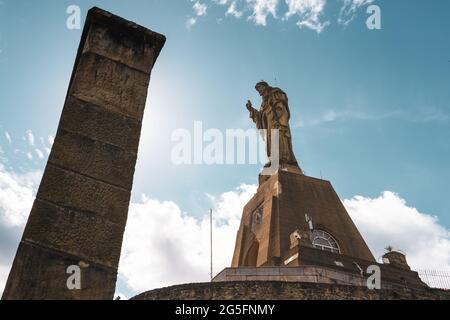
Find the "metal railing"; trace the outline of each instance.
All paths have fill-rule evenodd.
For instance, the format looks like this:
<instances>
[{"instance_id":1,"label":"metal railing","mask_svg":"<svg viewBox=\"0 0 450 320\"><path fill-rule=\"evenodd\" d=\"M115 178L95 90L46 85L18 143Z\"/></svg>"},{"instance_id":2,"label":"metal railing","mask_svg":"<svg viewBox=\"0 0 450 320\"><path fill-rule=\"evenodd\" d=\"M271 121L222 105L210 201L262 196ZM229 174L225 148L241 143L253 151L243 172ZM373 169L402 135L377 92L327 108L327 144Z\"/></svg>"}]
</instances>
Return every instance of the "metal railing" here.
<instances>
[{"instance_id":1,"label":"metal railing","mask_svg":"<svg viewBox=\"0 0 450 320\"><path fill-rule=\"evenodd\" d=\"M450 290L450 271L427 270L420 270L418 271L417 271L422 281L426 283L429 287L434 288L442 289L446 290Z\"/></svg>"}]
</instances>

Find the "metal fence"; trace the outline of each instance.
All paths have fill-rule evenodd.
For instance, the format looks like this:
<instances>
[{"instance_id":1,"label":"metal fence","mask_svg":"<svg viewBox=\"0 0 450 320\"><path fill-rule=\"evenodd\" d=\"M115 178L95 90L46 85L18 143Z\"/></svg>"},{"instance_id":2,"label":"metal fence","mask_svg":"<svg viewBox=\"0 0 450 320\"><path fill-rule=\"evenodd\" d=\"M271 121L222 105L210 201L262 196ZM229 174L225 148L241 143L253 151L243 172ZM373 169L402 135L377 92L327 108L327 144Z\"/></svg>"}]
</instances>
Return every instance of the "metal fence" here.
<instances>
[{"instance_id":1,"label":"metal fence","mask_svg":"<svg viewBox=\"0 0 450 320\"><path fill-rule=\"evenodd\" d=\"M430 287L435 288L450 290L450 271L425 270L419 270L418 272L419 276L422 280L424 282Z\"/></svg>"}]
</instances>

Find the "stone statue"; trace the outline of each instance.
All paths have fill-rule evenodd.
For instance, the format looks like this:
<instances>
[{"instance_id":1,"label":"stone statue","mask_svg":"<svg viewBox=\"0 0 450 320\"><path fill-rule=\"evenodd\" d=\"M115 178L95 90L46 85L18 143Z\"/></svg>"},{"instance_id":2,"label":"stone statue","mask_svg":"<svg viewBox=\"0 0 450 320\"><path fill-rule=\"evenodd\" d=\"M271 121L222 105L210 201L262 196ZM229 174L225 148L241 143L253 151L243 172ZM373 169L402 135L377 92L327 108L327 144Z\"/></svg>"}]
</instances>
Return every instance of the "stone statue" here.
<instances>
[{"instance_id":1,"label":"stone statue","mask_svg":"<svg viewBox=\"0 0 450 320\"><path fill-rule=\"evenodd\" d=\"M251 101L247 102L246 106L250 113L250 118L255 122L257 129L265 129L266 134L264 138L266 143L266 150L269 163L265 165L267 167L271 165L271 141L272 129L279 129L279 163L282 168L285 165L289 165L298 166L292 147L292 142L290 128L289 126L290 114L288 103L288 97L281 89L269 86L267 82L263 81L257 83L255 87L262 98L262 103L259 111L252 107Z\"/></svg>"}]
</instances>

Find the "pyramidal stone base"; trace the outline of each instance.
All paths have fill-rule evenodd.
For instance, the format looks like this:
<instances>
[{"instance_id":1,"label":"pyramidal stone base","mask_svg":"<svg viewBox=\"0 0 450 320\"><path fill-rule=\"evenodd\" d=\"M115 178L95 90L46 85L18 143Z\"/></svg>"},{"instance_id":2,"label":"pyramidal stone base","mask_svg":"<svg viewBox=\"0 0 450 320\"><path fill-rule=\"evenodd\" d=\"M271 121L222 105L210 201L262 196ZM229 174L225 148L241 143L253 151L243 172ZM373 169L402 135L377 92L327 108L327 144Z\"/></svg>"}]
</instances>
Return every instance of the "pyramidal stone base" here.
<instances>
[{"instance_id":1,"label":"pyramidal stone base","mask_svg":"<svg viewBox=\"0 0 450 320\"><path fill-rule=\"evenodd\" d=\"M340 254L368 261L376 262L365 242L329 181L318 179L304 175L300 169L283 168L262 182L254 196L244 207L232 262L232 267L243 267L284 266L286 260L292 257L291 250L297 243L293 242L292 235L297 234L301 237L300 244L311 245L311 228L330 235L336 244L336 249ZM324 251L316 250L318 260Z\"/></svg>"}]
</instances>

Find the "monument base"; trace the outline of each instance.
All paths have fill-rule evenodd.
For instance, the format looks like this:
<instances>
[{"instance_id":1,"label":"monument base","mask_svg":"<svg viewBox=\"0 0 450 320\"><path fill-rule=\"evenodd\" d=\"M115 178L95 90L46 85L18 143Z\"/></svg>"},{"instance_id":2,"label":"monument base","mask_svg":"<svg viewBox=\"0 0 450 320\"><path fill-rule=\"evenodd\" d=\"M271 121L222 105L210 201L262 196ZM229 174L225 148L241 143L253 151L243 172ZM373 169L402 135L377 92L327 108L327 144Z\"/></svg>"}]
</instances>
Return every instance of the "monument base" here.
<instances>
[{"instance_id":1,"label":"monument base","mask_svg":"<svg viewBox=\"0 0 450 320\"><path fill-rule=\"evenodd\" d=\"M271 176L266 176L267 180L259 185L257 192L244 207L240 225L237 235L235 248L231 267L241 267L284 266L284 261L292 256L291 249L293 242L292 235L298 233L300 237L300 243L312 243L312 229L328 234L335 242L335 250L344 255L375 262L376 261L358 230L354 224L330 182L303 175L299 167L286 167L279 170ZM326 251L314 251L319 256Z\"/></svg>"},{"instance_id":2,"label":"monument base","mask_svg":"<svg viewBox=\"0 0 450 320\"><path fill-rule=\"evenodd\" d=\"M269 281L226 281L224 282L217 282L185 284L147 291L132 298L132 300L450 300L450 292L443 290L425 288L421 290L415 289L392 289L370 290L362 286L354 286L334 284L303 282Z\"/></svg>"}]
</instances>

